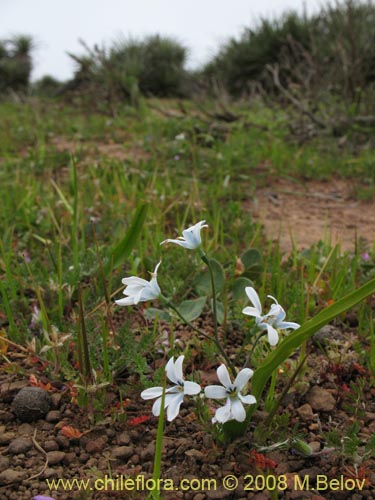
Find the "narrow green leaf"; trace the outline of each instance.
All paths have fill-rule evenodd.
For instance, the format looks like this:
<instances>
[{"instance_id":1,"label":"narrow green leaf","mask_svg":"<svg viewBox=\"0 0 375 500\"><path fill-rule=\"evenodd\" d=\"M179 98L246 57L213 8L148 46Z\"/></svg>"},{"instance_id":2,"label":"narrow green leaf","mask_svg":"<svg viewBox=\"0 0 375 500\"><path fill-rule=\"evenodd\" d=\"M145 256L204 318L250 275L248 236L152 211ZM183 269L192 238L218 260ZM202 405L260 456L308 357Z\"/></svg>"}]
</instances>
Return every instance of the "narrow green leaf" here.
<instances>
[{"instance_id":1,"label":"narrow green leaf","mask_svg":"<svg viewBox=\"0 0 375 500\"><path fill-rule=\"evenodd\" d=\"M335 318L369 296L375 293L375 278L358 289L350 293L335 303L319 313L294 332L292 332L280 343L278 347L267 356L260 367L256 370L252 379L252 393L259 403L264 388L269 378L272 374L274 370L290 357L292 353L316 332ZM257 405L253 405L248 412L250 416L255 410Z\"/></svg>"},{"instance_id":2,"label":"narrow green leaf","mask_svg":"<svg viewBox=\"0 0 375 500\"><path fill-rule=\"evenodd\" d=\"M130 226L127 232L121 240L110 252L109 259L105 268L106 275L110 270L115 268L122 264L128 256L134 247L138 239L147 214L148 204L142 204L137 208Z\"/></svg>"},{"instance_id":3,"label":"narrow green leaf","mask_svg":"<svg viewBox=\"0 0 375 500\"><path fill-rule=\"evenodd\" d=\"M177 308L180 313L186 320L186 321L190 322L198 318L201 314L205 305L206 301L206 296L196 299L183 301Z\"/></svg>"}]
</instances>

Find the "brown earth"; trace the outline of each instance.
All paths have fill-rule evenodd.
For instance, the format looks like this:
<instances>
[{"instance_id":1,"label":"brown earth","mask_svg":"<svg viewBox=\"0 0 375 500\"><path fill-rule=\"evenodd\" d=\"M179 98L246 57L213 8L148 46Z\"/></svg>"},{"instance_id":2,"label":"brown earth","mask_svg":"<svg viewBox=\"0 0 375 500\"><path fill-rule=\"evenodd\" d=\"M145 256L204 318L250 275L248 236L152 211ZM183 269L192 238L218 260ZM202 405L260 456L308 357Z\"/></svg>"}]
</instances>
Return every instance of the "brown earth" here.
<instances>
[{"instance_id":1,"label":"brown earth","mask_svg":"<svg viewBox=\"0 0 375 500\"><path fill-rule=\"evenodd\" d=\"M363 202L353 199L353 186L350 181L338 180L327 182L309 181L304 183L280 179L278 182L266 188L262 188L256 191L256 197L249 207L255 218L265 226L267 237L272 240L279 241L281 249L288 253L295 247L299 250L308 248L320 240L333 244L339 243L343 251L355 252L355 241L361 239L361 246L371 248L375 243L375 201Z\"/></svg>"}]
</instances>

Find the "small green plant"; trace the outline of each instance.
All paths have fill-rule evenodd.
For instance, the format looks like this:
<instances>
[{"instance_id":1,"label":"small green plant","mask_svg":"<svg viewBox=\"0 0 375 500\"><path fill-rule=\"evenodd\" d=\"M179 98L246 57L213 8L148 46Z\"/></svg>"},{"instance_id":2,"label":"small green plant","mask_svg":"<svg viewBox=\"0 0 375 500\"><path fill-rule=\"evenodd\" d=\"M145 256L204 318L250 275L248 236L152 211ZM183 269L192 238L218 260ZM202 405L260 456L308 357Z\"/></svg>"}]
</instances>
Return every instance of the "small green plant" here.
<instances>
[{"instance_id":1,"label":"small green plant","mask_svg":"<svg viewBox=\"0 0 375 500\"><path fill-rule=\"evenodd\" d=\"M225 277L223 269L217 261L209 258L202 248L201 230L207 227L204 220L182 231L182 237L164 240L161 244L174 244L189 250L195 250L207 267L210 284L211 300L207 300L210 293L201 274L197 288L206 294L202 297L186 301L179 306L175 306L170 299L163 296L158 281L158 273L161 262L156 265L150 281L134 276L123 279L125 298L115 301L119 306L131 306L146 301L158 299L197 333L215 346L222 362L217 369L217 377L221 385L209 385L204 388L204 397L209 400L224 400L224 406L216 407L212 422L227 439L232 439L243 434L248 426L253 413L260 403L267 382L271 378L271 384L268 390L269 416L268 425L275 414L281 401L282 397L273 404L277 372L281 365L318 330L334 318L373 293L375 289L375 279L324 309L301 327L298 323L285 321L286 312L273 296L268 296L273 302L268 313L264 313L259 296L253 287L245 287L246 295L253 305L243 308L242 313L254 318L258 332L250 338L251 348L243 368L239 370L228 354L218 329L219 319L218 297L225 289L224 283ZM152 408L153 414L159 417L159 422L157 442L159 446L162 439L160 422L163 409L167 409L167 420L172 421L177 417L185 396L197 396L201 391L201 387L197 383L184 380L182 369L184 355L180 355L175 362L174 356L169 358L165 368L166 376L175 386L166 388L160 386L146 389L140 394L143 399L156 399ZM212 313L213 331L210 335L198 328L191 322L200 316L206 304L210 304ZM311 448L297 436L286 440L296 451L304 456L310 456L312 452ZM257 345L261 346L255 373L248 365L253 363L252 356ZM353 437L345 445L345 454L358 445L355 441L356 430L349 435ZM159 478L161 456L155 458L155 473ZM306 353L296 370L295 376L304 364L307 355ZM248 394L246 387L252 378L252 394ZM280 341L280 334L285 330L293 330ZM198 406L200 415L205 415L200 401ZM264 343L260 344L263 337L267 338L270 348ZM176 351L176 346L171 346L172 353Z\"/></svg>"}]
</instances>

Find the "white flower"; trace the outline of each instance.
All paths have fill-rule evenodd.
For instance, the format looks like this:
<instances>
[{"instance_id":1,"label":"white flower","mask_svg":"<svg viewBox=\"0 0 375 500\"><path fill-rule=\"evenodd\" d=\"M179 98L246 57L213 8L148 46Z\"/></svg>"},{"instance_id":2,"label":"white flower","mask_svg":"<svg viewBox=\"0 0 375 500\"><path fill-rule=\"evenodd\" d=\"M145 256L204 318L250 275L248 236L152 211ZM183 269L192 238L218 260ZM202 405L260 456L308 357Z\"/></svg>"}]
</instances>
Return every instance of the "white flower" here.
<instances>
[{"instance_id":1,"label":"white flower","mask_svg":"<svg viewBox=\"0 0 375 500\"><path fill-rule=\"evenodd\" d=\"M240 422L244 421L246 417L246 413L243 404L256 404L256 398L251 395L244 396L240 393L244 388L253 374L253 369L245 368L240 371L236 377L234 383L232 383L226 366L222 364L217 370L217 376L222 385L222 386L217 385L207 386L205 389L205 395L207 398L218 399L227 399L226 404L222 407L216 410L215 416L212 420L213 423L217 422L224 423L230 420L236 420Z\"/></svg>"},{"instance_id":2,"label":"white flower","mask_svg":"<svg viewBox=\"0 0 375 500\"><path fill-rule=\"evenodd\" d=\"M300 327L298 323L284 321L286 315L285 311L273 296L269 295L267 296L276 302L271 305L270 311L266 314L262 316L262 309L258 294L253 287L246 287L245 291L248 297L254 306L255 307L245 307L242 312L247 315L255 317L257 326L262 330L267 330L268 337L268 341L272 347L277 344L279 339L278 330L291 329L296 329Z\"/></svg>"},{"instance_id":3,"label":"white flower","mask_svg":"<svg viewBox=\"0 0 375 500\"><path fill-rule=\"evenodd\" d=\"M175 139L177 141L181 141L185 140L185 134L183 133L181 133L177 135L176 134Z\"/></svg>"},{"instance_id":4,"label":"white flower","mask_svg":"<svg viewBox=\"0 0 375 500\"><path fill-rule=\"evenodd\" d=\"M162 242L161 241L161 245L165 243L173 243L188 249L194 249L198 248L201 244L201 237L200 233L202 228L209 227L205 224L205 220L203 220L192 226L187 229L183 230L182 235L176 239L167 239Z\"/></svg>"},{"instance_id":5,"label":"white flower","mask_svg":"<svg viewBox=\"0 0 375 500\"><path fill-rule=\"evenodd\" d=\"M127 286L122 293L128 297L115 301L119 306L135 305L141 302L154 299L160 296L161 291L157 282L157 272L161 262L156 265L154 272L150 274L152 277L150 281L134 276L122 279L123 284L127 285Z\"/></svg>"},{"instance_id":6,"label":"white flower","mask_svg":"<svg viewBox=\"0 0 375 500\"><path fill-rule=\"evenodd\" d=\"M182 367L184 356L180 355L174 363L174 357L170 358L165 368L168 379L176 385L165 390L165 398L164 409L167 409L167 418L169 422L176 418L179 412L180 406L183 401L184 395L197 395L201 390L200 385L194 382L184 380L183 376ZM160 415L163 387L155 387L144 390L141 394L141 397L146 400L155 398L159 398L153 403L152 411L155 416L159 416Z\"/></svg>"}]
</instances>

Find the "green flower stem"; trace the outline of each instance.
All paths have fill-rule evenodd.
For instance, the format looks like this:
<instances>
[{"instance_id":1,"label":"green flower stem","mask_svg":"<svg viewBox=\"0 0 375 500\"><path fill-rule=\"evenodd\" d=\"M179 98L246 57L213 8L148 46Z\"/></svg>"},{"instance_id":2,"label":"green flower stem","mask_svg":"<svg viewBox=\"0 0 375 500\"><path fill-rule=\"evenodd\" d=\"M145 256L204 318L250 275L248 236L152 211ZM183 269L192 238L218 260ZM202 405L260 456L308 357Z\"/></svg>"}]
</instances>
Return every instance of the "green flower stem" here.
<instances>
[{"instance_id":1,"label":"green flower stem","mask_svg":"<svg viewBox=\"0 0 375 500\"><path fill-rule=\"evenodd\" d=\"M165 404L166 380L166 376L164 376L162 396L161 397L161 408L158 420L157 434L156 438L155 449L154 462L153 477L155 484L159 483L161 472L162 452L163 446L164 420L165 410L164 408ZM150 493L148 497L151 500L161 500L160 488L156 487Z\"/></svg>"},{"instance_id":2,"label":"green flower stem","mask_svg":"<svg viewBox=\"0 0 375 500\"><path fill-rule=\"evenodd\" d=\"M216 292L213 273L209 258L207 256L200 248L200 254L201 258L203 261L208 267L211 282L212 294L213 302L212 300L213 308L214 330L214 334L216 339L218 339L218 332L217 323L218 325L217 316L217 311Z\"/></svg>"},{"instance_id":3,"label":"green flower stem","mask_svg":"<svg viewBox=\"0 0 375 500\"><path fill-rule=\"evenodd\" d=\"M266 419L265 423L265 427L268 428L271 424L272 420L286 395L296 379L298 375L302 369L306 360L308 356L308 353L304 355L304 356L297 367L291 378L284 388L280 396L273 407Z\"/></svg>"},{"instance_id":4,"label":"green flower stem","mask_svg":"<svg viewBox=\"0 0 375 500\"><path fill-rule=\"evenodd\" d=\"M256 347L259 341L267 332L265 331L261 331L256 338L253 345L251 350L246 359L244 366L244 368L249 367L253 355Z\"/></svg>"},{"instance_id":5,"label":"green flower stem","mask_svg":"<svg viewBox=\"0 0 375 500\"><path fill-rule=\"evenodd\" d=\"M238 374L237 373L233 364L226 353L216 335L213 339L203 331L197 328L184 317L177 308L174 304L173 304L165 297L161 295L160 297L164 300L166 306L173 310L184 323L189 326L192 330L196 332L215 344L219 350L225 361L229 367L234 377Z\"/></svg>"}]
</instances>

